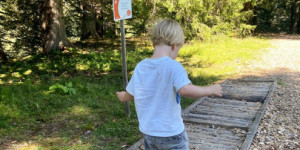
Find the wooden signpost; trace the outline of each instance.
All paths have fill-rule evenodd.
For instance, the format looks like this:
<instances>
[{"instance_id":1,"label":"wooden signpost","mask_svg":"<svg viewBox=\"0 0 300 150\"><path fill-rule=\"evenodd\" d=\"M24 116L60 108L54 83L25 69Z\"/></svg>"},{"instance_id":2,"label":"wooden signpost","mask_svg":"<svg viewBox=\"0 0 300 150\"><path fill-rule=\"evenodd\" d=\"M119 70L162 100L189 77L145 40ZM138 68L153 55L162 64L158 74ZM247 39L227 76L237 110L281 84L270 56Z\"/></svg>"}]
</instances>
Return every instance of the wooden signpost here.
<instances>
[{"instance_id":1,"label":"wooden signpost","mask_svg":"<svg viewBox=\"0 0 300 150\"><path fill-rule=\"evenodd\" d=\"M132 11L131 0L113 0L113 4L114 20L117 21L121 20L121 31L122 49L122 60L123 76L123 80L125 90L128 83L127 71L126 56L126 47L125 36L124 21L125 19L129 19L132 18ZM126 109L126 113L127 117L130 117L130 111L129 102L127 102L125 103Z\"/></svg>"}]
</instances>

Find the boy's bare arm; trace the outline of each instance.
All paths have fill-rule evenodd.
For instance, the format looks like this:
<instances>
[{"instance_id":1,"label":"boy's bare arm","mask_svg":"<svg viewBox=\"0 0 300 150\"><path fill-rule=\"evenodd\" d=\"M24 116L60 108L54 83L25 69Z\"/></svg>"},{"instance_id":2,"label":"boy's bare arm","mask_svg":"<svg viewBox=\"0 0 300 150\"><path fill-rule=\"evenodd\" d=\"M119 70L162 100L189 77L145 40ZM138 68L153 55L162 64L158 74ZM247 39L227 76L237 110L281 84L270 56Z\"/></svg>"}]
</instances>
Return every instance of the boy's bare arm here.
<instances>
[{"instance_id":1,"label":"boy's bare arm","mask_svg":"<svg viewBox=\"0 0 300 150\"><path fill-rule=\"evenodd\" d=\"M208 86L203 87L194 85L193 84L189 84L184 86L179 90L179 94L185 97L200 98L200 97L209 96L217 96L221 97L222 95L222 87L218 84L216 84Z\"/></svg>"},{"instance_id":2,"label":"boy's bare arm","mask_svg":"<svg viewBox=\"0 0 300 150\"><path fill-rule=\"evenodd\" d=\"M118 98L121 102L127 102L133 100L134 98L132 95L125 91L120 91L122 92L116 92L116 94Z\"/></svg>"}]
</instances>

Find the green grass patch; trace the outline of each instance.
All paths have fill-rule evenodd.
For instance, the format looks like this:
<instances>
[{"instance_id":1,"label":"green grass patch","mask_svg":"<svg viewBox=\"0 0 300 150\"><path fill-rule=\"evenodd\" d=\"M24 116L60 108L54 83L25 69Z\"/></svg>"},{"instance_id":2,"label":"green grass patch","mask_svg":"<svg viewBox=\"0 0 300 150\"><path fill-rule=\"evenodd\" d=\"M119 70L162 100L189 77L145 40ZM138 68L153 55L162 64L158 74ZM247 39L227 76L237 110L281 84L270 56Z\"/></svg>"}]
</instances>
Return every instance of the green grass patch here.
<instances>
[{"instance_id":1,"label":"green grass patch","mask_svg":"<svg viewBox=\"0 0 300 150\"><path fill-rule=\"evenodd\" d=\"M235 73L239 71L239 68L244 65L258 56L263 52L265 48L269 46L269 41L255 38L249 38L247 39L225 39L216 43L205 43L195 42L182 48L179 55L182 59L183 65L186 66L188 72L193 78L196 77L196 78L203 75L210 76L223 77L230 76Z\"/></svg>"},{"instance_id":2,"label":"green grass patch","mask_svg":"<svg viewBox=\"0 0 300 150\"><path fill-rule=\"evenodd\" d=\"M282 86L287 86L287 84L281 80L277 80L277 83Z\"/></svg>"},{"instance_id":3,"label":"green grass patch","mask_svg":"<svg viewBox=\"0 0 300 150\"><path fill-rule=\"evenodd\" d=\"M126 118L125 111L125 105L117 100L114 92L124 90L123 83L120 44L107 42L101 43L81 43L77 44L78 48L62 52L57 52L49 55L41 54L36 55L14 60L1 66L0 74L0 150L14 141L18 144L32 142L26 146L42 150L65 149L108 149L120 149L124 145L128 146L134 143L142 137L138 129L138 123L136 114L134 108L133 102L130 103L131 111L131 118ZM227 78L237 73L242 65L256 58L265 48L271 46L267 40L255 38L249 38L247 39L227 39L214 43L201 43L195 41L185 45L180 52L178 59L186 69L193 83L199 85L206 85L221 79ZM139 39L128 39L127 44L127 58L129 77L131 74L136 64L143 59L151 56L152 52L151 44ZM182 107L184 108L192 103L194 99L183 98L182 103Z\"/></svg>"}]
</instances>

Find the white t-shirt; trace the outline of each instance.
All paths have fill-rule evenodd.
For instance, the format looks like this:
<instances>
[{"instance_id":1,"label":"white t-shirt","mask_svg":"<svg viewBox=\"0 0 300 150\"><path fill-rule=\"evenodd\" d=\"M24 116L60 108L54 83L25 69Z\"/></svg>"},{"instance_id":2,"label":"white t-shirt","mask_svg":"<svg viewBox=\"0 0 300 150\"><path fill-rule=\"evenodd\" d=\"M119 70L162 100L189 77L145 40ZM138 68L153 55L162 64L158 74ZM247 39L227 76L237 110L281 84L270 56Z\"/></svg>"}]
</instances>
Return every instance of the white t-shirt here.
<instances>
[{"instance_id":1,"label":"white t-shirt","mask_svg":"<svg viewBox=\"0 0 300 150\"><path fill-rule=\"evenodd\" d=\"M169 57L162 57L157 59L145 59L138 64L135 69L132 77L126 88L127 92L134 96L134 100L139 122L139 128L142 133L152 136L166 137L171 136L178 135L184 131L184 126L181 114L181 108L180 101L176 100L176 95L179 89L184 86L191 83L189 79L186 71L180 63L174 60Z\"/></svg>"}]
</instances>

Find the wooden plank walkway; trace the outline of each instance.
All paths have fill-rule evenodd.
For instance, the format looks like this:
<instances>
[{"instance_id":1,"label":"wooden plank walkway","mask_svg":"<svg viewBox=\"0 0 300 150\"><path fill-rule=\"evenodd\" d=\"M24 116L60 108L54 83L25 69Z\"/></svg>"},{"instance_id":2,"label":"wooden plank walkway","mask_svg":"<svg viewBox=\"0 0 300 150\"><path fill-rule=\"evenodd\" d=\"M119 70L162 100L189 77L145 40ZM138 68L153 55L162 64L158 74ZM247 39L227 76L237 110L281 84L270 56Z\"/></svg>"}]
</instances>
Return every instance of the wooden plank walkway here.
<instances>
[{"instance_id":1,"label":"wooden plank walkway","mask_svg":"<svg viewBox=\"0 0 300 150\"><path fill-rule=\"evenodd\" d=\"M276 80L272 79L268 80L227 80L222 84L223 92L223 98L209 97L205 97L198 100L189 106L182 112L189 140L189 145L191 150L248 150L250 147L263 114L274 91L276 86ZM143 139L140 140L127 150L143 150Z\"/></svg>"}]
</instances>

